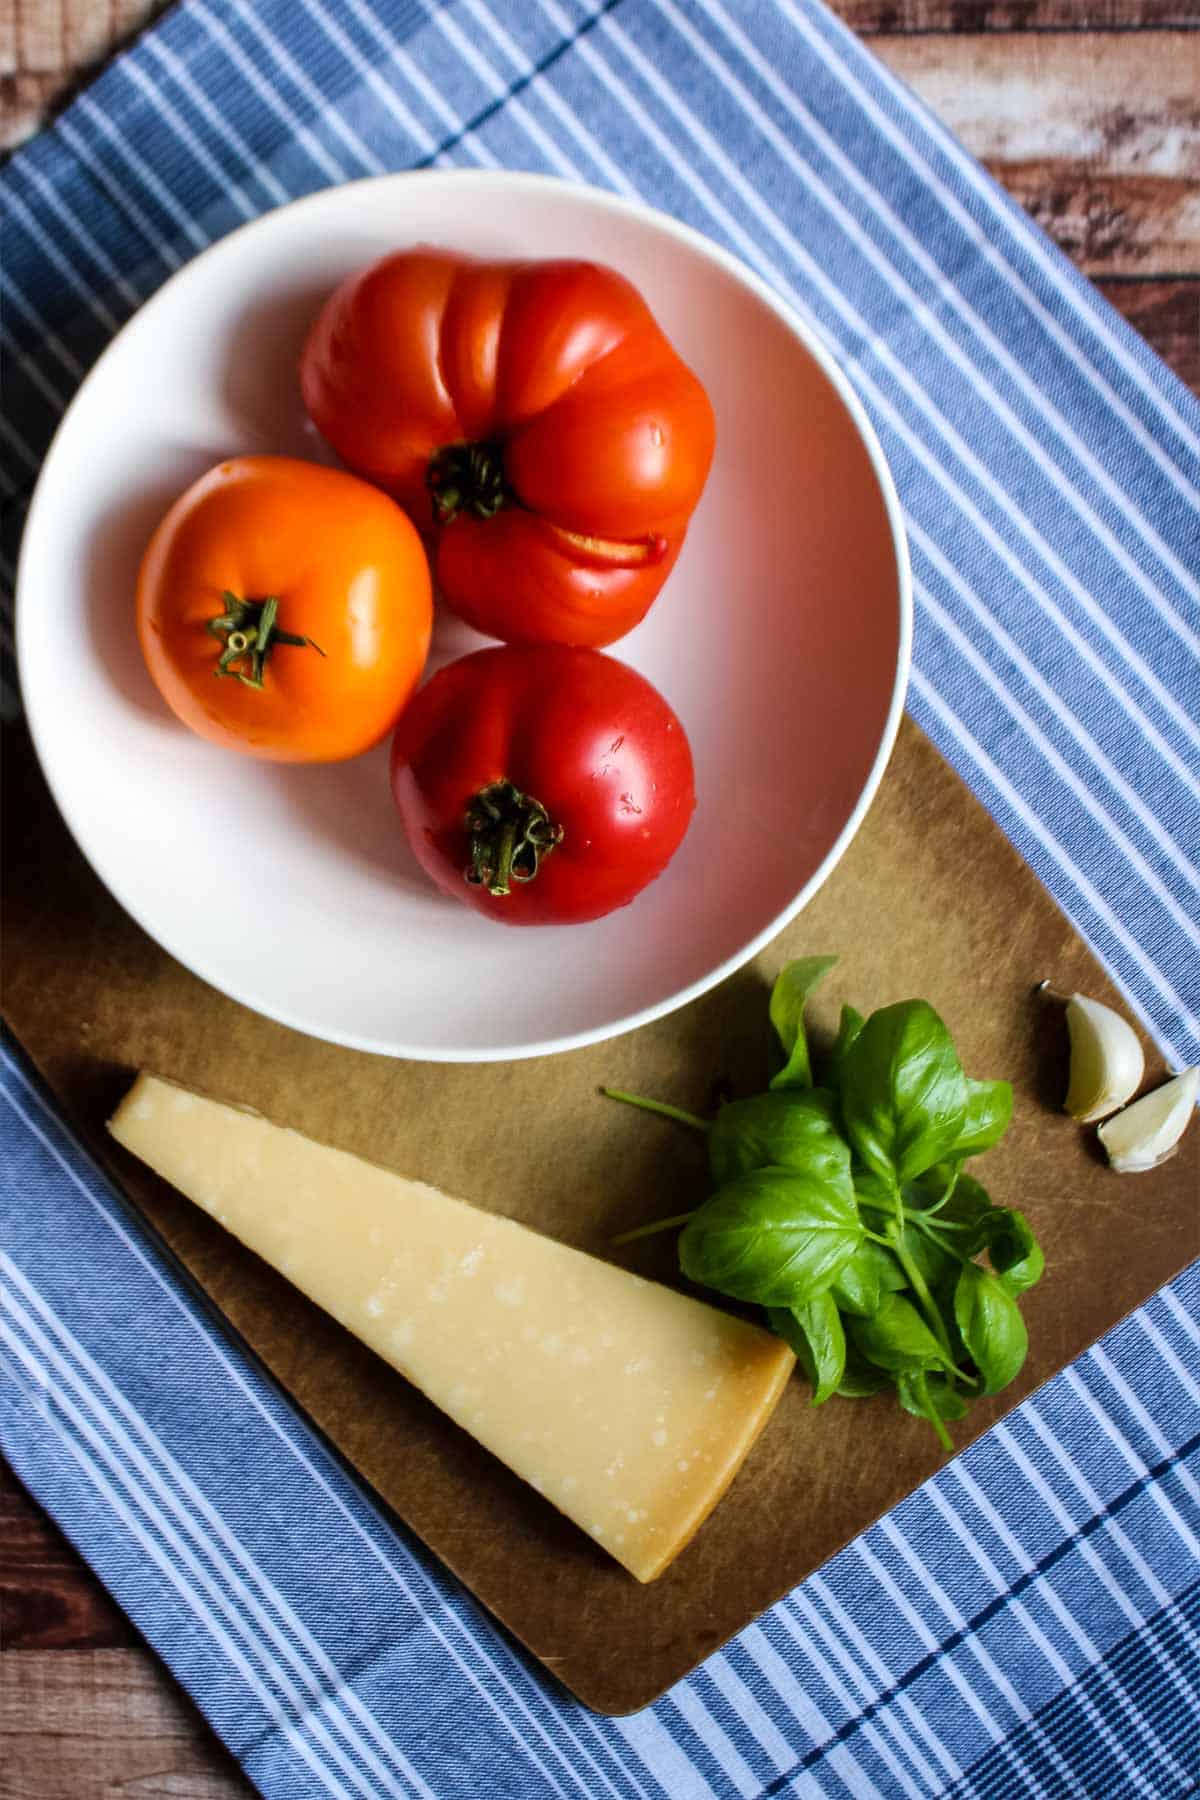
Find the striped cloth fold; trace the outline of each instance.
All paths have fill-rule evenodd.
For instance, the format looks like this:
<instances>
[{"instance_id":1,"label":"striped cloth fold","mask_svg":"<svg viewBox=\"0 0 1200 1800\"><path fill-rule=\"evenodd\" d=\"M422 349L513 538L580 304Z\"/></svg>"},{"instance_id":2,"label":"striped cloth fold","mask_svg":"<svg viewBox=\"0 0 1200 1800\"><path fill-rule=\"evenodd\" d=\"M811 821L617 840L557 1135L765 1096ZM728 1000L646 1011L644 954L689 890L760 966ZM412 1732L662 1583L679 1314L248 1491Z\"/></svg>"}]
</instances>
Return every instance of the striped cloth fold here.
<instances>
[{"instance_id":1,"label":"striped cloth fold","mask_svg":"<svg viewBox=\"0 0 1200 1800\"><path fill-rule=\"evenodd\" d=\"M870 410L898 482L912 543L918 616L910 706L1106 963L1171 1060L1200 1060L1200 407L897 81L820 6L792 0L339 0L182 0L0 172L5 400L0 439L6 579L41 456L71 392L117 327L171 272L223 232L299 194L362 174L435 164L535 168L649 199L723 242L785 294L830 344ZM1200 1485L1200 1269L1191 1270L653 1707L626 1720L598 1720L557 1691L366 1495L72 1142L14 1047L0 1066L0 1446L198 1702L265 1795L667 1795L1185 1795L1200 1781ZM0 656L16 707L8 621Z\"/></svg>"}]
</instances>

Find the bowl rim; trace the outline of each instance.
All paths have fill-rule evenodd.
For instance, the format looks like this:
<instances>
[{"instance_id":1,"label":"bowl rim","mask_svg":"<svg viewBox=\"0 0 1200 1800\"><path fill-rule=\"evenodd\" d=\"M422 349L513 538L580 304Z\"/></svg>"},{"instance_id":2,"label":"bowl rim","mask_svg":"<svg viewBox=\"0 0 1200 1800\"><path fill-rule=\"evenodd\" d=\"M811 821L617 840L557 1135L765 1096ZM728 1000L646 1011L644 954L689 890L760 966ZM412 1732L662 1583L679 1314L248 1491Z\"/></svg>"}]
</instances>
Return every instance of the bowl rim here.
<instances>
[{"instance_id":1,"label":"bowl rim","mask_svg":"<svg viewBox=\"0 0 1200 1800\"><path fill-rule=\"evenodd\" d=\"M896 670L888 709L872 764L854 807L822 860L791 901L734 953L674 993L597 1027L509 1046L436 1048L349 1032L317 1030L298 1013L218 981L166 932L149 923L119 877L104 871L98 849L84 841L56 781L48 735L23 689L24 714L41 770L63 820L89 866L139 928L194 975L238 1003L295 1031L353 1050L407 1060L452 1064L517 1061L571 1051L631 1032L688 1005L744 967L798 915L829 878L855 836L877 792L892 753L904 708L911 668L913 623L911 563L901 504L886 457L864 405L824 338L774 289L743 260L704 233L657 208L606 189L540 172L458 168L446 170L400 170L340 183L291 200L224 234L176 269L124 322L84 377L53 432L41 464L23 530L14 583L14 638L19 676L26 663L27 618L32 615L33 558L51 465L88 391L129 329L161 306L203 259L220 257L255 234L268 232L280 216L337 207L346 191L395 186L493 187L534 193L547 192L637 220L664 233L733 278L771 308L812 357L841 400L865 448L885 507L895 556L899 618Z\"/></svg>"}]
</instances>

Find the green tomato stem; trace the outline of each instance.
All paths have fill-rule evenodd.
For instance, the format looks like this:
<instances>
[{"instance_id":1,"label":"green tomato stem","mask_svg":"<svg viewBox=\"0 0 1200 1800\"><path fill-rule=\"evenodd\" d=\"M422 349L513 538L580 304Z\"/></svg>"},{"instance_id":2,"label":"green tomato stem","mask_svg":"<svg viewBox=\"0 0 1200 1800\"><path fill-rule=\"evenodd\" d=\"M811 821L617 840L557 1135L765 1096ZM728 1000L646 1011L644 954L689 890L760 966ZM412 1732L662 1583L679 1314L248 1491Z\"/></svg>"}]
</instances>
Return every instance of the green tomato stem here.
<instances>
[{"instance_id":1,"label":"green tomato stem","mask_svg":"<svg viewBox=\"0 0 1200 1800\"><path fill-rule=\"evenodd\" d=\"M621 1246L673 1228L682 1228L694 1215L695 1209L684 1213L652 1222L630 1230L609 1240L613 1246Z\"/></svg>"},{"instance_id":2,"label":"green tomato stem","mask_svg":"<svg viewBox=\"0 0 1200 1800\"><path fill-rule=\"evenodd\" d=\"M270 596L261 601L245 599L227 590L221 595L225 611L207 621L207 630L224 645L212 673L219 677L233 676L249 688L260 690L264 687L264 674L270 654L280 644L313 649L324 658L325 652L310 638L281 630L276 623L279 603L277 596Z\"/></svg>"},{"instance_id":3,"label":"green tomato stem","mask_svg":"<svg viewBox=\"0 0 1200 1800\"><path fill-rule=\"evenodd\" d=\"M706 1135L711 1127L711 1123L694 1114L665 1102L635 1095L625 1091L602 1086L600 1092L606 1097L667 1118Z\"/></svg>"},{"instance_id":4,"label":"green tomato stem","mask_svg":"<svg viewBox=\"0 0 1200 1800\"><path fill-rule=\"evenodd\" d=\"M536 877L543 860L563 841L563 826L552 821L544 806L535 797L521 793L510 780L502 779L479 791L469 803L465 816L471 859L463 874L469 884L486 887L492 897L508 897L514 883L527 883Z\"/></svg>"}]
</instances>

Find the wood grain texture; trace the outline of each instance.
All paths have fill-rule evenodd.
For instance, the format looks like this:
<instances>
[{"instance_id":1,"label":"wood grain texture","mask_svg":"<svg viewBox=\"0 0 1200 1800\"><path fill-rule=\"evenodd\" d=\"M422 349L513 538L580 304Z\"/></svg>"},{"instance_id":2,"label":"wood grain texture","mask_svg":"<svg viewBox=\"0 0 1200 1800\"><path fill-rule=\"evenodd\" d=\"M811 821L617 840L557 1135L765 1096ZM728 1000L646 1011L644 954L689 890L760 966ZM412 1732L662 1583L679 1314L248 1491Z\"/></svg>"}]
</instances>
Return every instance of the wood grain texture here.
<instances>
[{"instance_id":1,"label":"wood grain texture","mask_svg":"<svg viewBox=\"0 0 1200 1800\"><path fill-rule=\"evenodd\" d=\"M1153 27L1188 28L1197 24L1196 0L832 0L833 8L858 34L865 36L950 32L966 35L1001 34L1016 31L1064 31L1080 33Z\"/></svg>"},{"instance_id":2,"label":"wood grain texture","mask_svg":"<svg viewBox=\"0 0 1200 1800\"><path fill-rule=\"evenodd\" d=\"M156 13L162 10L166 0L0 0L0 150L11 148L35 131L70 92L88 78L113 48L137 32Z\"/></svg>"},{"instance_id":3,"label":"wood grain texture","mask_svg":"<svg viewBox=\"0 0 1200 1800\"><path fill-rule=\"evenodd\" d=\"M1085 272L1091 275L1177 275L1200 270L1200 33L1187 30L1075 35L1021 33L984 39L943 36L877 39L873 48L984 163Z\"/></svg>"},{"instance_id":4,"label":"wood grain texture","mask_svg":"<svg viewBox=\"0 0 1200 1800\"><path fill-rule=\"evenodd\" d=\"M1097 284L1108 300L1147 341L1192 391L1200 398L1200 276L1187 280L1099 280Z\"/></svg>"},{"instance_id":5,"label":"wood grain texture","mask_svg":"<svg viewBox=\"0 0 1200 1800\"><path fill-rule=\"evenodd\" d=\"M140 1646L135 1630L58 1529L24 1491L4 1460L0 1457L0 1653Z\"/></svg>"},{"instance_id":6,"label":"wood grain texture","mask_svg":"<svg viewBox=\"0 0 1200 1800\"><path fill-rule=\"evenodd\" d=\"M131 1650L64 1650L52 1655L16 1651L0 1656L0 1800L194 1800L244 1800L255 1792L191 1704L147 1653Z\"/></svg>"}]
</instances>

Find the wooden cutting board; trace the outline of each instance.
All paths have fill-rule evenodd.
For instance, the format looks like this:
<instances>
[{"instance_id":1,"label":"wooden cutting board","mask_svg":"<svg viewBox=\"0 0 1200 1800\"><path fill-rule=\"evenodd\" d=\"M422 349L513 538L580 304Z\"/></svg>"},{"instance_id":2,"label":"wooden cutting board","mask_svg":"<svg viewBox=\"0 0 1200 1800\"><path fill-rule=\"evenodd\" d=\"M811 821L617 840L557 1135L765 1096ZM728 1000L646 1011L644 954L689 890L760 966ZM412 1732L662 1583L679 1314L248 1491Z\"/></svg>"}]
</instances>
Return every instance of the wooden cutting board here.
<instances>
[{"instance_id":1,"label":"wooden cutting board","mask_svg":"<svg viewBox=\"0 0 1200 1800\"><path fill-rule=\"evenodd\" d=\"M252 1014L187 973L132 924L83 862L49 798L26 740L14 729L4 758L6 883L3 932L5 1014L73 1123L282 1384L408 1526L554 1675L594 1710L617 1714L641 1708L937 1469L942 1460L932 1433L885 1398L811 1407L797 1378L729 1494L693 1543L659 1581L644 1588L393 1373L193 1207L108 1143L103 1123L139 1066L227 1098L661 1279L674 1278L673 1245L655 1238L612 1253L614 1233L694 1204L705 1188L702 1147L685 1132L599 1098L598 1085L611 1082L706 1112L720 1091L752 1092L767 1078L769 980L790 956L828 950L843 957L811 1006L816 1034L832 1025L843 998L865 1010L911 994L928 998L948 1022L969 1073L1013 1080L1017 1107L1009 1137L975 1167L996 1200L1026 1210L1047 1252L1047 1277L1025 1300L1032 1350L1020 1381L953 1429L961 1447L1072 1358L1200 1251L1200 1130L1192 1129L1179 1156L1150 1175L1114 1177L1088 1133L1060 1114L1067 1055L1061 1018L1032 997L1038 979L1120 1003L1089 952L1003 835L917 728L906 721L880 794L855 842L824 890L760 958L701 1001L632 1035L557 1058L503 1065L438 1066L367 1056L309 1039Z\"/></svg>"}]
</instances>

